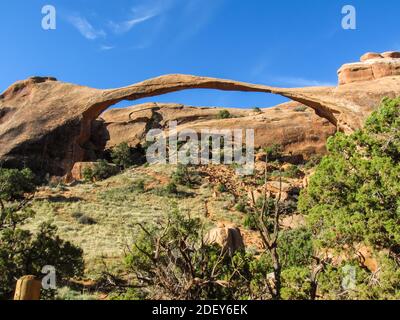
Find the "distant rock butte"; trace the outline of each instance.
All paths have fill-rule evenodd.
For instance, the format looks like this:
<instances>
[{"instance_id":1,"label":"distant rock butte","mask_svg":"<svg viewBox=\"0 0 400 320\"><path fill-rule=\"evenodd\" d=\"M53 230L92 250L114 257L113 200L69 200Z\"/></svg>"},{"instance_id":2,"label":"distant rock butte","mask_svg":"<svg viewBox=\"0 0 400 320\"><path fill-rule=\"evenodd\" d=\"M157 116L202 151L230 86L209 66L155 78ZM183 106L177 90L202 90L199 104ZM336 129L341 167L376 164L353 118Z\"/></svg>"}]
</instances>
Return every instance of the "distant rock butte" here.
<instances>
[{"instance_id":1,"label":"distant rock butte","mask_svg":"<svg viewBox=\"0 0 400 320\"><path fill-rule=\"evenodd\" d=\"M150 103L121 109L111 109L102 114L98 120L98 124L94 126L91 141L98 150L109 149L123 142L127 142L133 146L143 143L147 132L152 128L167 130L171 120L178 123L177 131L179 132L185 129L190 129L200 133L202 129L216 130L231 129L255 129L255 147L261 147L270 146L274 144L279 144L283 146L286 152L307 157L317 153L323 153L325 149L326 139L336 132L336 127L327 120L316 115L311 108L303 107L300 103L290 102L271 108L261 109L260 113L249 109L214 108L200 107L190 107L177 104ZM218 113L222 110L228 110L232 117L231 119L218 119Z\"/></svg>"},{"instance_id":2,"label":"distant rock butte","mask_svg":"<svg viewBox=\"0 0 400 320\"><path fill-rule=\"evenodd\" d=\"M36 170L61 176L71 171L74 163L91 160L87 150L93 150L92 141L93 130L99 125L97 118L109 107L123 100L133 101L139 99L187 89L213 89L231 91L260 92L276 94L283 96L314 109L317 115L328 120L334 127L345 132L350 132L361 127L365 119L378 105L381 99L386 96L393 98L400 95L400 77L397 71L392 73L382 72L382 78L375 73L374 78L346 83L336 87L312 87L291 89L252 84L237 81L187 75L168 75L155 78L126 87L116 89L102 90L61 82L49 77L36 77L17 82L0 95L0 159L4 165L13 167L27 165ZM393 70L397 70L397 53L382 54L383 58L366 60L364 64L373 64L377 61L386 61L393 66ZM297 113L287 113L295 116L292 121L304 121ZM273 130L260 131L266 136L272 134ZM282 114L282 126L287 116L285 110ZM228 119L223 122L234 124L235 119ZM258 129L263 121L255 119ZM277 111L265 111L268 117ZM270 122L265 118L265 126L272 126ZM250 125L251 120L246 120L246 116L239 121L246 121ZM121 128L120 124L114 124L115 128ZM119 140L113 136L110 141ZM308 122L299 122L299 129L302 124ZM204 119L212 123L213 119ZM295 127L292 123L291 128Z\"/></svg>"}]
</instances>

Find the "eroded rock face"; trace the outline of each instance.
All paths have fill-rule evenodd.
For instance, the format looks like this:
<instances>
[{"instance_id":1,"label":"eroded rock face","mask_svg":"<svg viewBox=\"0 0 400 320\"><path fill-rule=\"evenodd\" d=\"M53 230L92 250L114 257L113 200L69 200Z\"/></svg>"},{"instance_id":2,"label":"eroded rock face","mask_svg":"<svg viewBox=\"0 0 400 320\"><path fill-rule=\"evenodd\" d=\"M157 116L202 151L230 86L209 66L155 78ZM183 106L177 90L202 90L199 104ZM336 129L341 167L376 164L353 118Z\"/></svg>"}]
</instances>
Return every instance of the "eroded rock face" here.
<instances>
[{"instance_id":1,"label":"eroded rock face","mask_svg":"<svg viewBox=\"0 0 400 320\"><path fill-rule=\"evenodd\" d=\"M400 52L386 52L381 54L375 53L368 53L362 56L359 63L352 63L343 65L338 71L339 81L339 85L341 85L356 82L369 81L390 76L400 76Z\"/></svg>"},{"instance_id":2,"label":"eroded rock face","mask_svg":"<svg viewBox=\"0 0 400 320\"><path fill-rule=\"evenodd\" d=\"M336 132L336 127L327 120L316 115L313 109L304 106L296 102L289 102L273 108L262 109L258 112L253 110L224 108L190 107L177 104L169 104L153 103L140 105L122 109L111 109L102 114L98 120L104 126L98 126L92 136L93 143L98 149L111 148L123 142L127 142L132 146L144 143L147 132L153 128L167 130L170 122L175 120L178 124L177 132L189 129L200 133L202 129L217 130L232 129L255 129L255 148L270 146L277 143L282 146L285 152L295 155L300 155L306 158L313 154L325 152L326 139ZM232 117L231 119L218 119L218 115L221 110L228 110Z\"/></svg>"},{"instance_id":3,"label":"eroded rock face","mask_svg":"<svg viewBox=\"0 0 400 320\"><path fill-rule=\"evenodd\" d=\"M126 87L108 90L101 90L57 81L53 78L45 78L37 77L17 82L0 95L0 159L5 166L16 167L28 166L36 171L61 176L70 172L75 162L91 160L93 146L91 140L93 129L100 124L96 120L107 108L123 100L133 101L139 99L187 89L199 88L235 91L258 92L277 94L313 108L318 116L325 118L336 127L346 133L361 127L367 116L376 108L383 97L393 98L400 95L400 76L396 74L369 81L347 83L338 87L314 87L290 89L270 87L228 80L187 75L168 75L155 78Z\"/></svg>"}]
</instances>

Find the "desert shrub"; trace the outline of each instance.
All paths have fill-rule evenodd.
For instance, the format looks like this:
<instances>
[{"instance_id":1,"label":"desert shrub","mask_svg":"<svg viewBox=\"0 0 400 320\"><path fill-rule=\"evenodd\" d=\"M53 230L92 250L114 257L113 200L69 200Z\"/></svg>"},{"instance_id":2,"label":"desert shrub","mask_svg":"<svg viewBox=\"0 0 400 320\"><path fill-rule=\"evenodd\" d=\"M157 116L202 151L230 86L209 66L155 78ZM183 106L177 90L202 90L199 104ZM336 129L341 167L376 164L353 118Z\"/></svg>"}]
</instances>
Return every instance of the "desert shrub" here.
<instances>
[{"instance_id":1,"label":"desert shrub","mask_svg":"<svg viewBox=\"0 0 400 320\"><path fill-rule=\"evenodd\" d=\"M133 191L140 192L144 192L145 190L145 181L143 180L138 180L134 182L131 186L131 190Z\"/></svg>"},{"instance_id":2,"label":"desert shrub","mask_svg":"<svg viewBox=\"0 0 400 320\"><path fill-rule=\"evenodd\" d=\"M113 163L120 167L122 169L126 169L130 167L134 164L133 157L133 153L132 149L127 142L123 142L115 147L111 150L111 157L113 161Z\"/></svg>"},{"instance_id":3,"label":"desert shrub","mask_svg":"<svg viewBox=\"0 0 400 320\"><path fill-rule=\"evenodd\" d=\"M261 113L263 111L258 107L254 107L253 110L253 112L257 113Z\"/></svg>"},{"instance_id":4,"label":"desert shrub","mask_svg":"<svg viewBox=\"0 0 400 320\"><path fill-rule=\"evenodd\" d=\"M248 215L244 218L243 222L243 226L248 229L253 231L257 231L257 224L255 220L252 215Z\"/></svg>"},{"instance_id":5,"label":"desert shrub","mask_svg":"<svg viewBox=\"0 0 400 320\"><path fill-rule=\"evenodd\" d=\"M97 300L97 296L93 295L79 291L74 290L68 287L63 287L58 289L55 296L55 300L60 300L67 301L72 300L70 301L90 300Z\"/></svg>"},{"instance_id":6,"label":"desert shrub","mask_svg":"<svg viewBox=\"0 0 400 320\"><path fill-rule=\"evenodd\" d=\"M307 110L307 106L301 105L302 106L298 106L293 109L297 112L305 112Z\"/></svg>"},{"instance_id":7,"label":"desert shrub","mask_svg":"<svg viewBox=\"0 0 400 320\"><path fill-rule=\"evenodd\" d=\"M35 182L36 178L30 169L16 170L18 169L8 169L0 168L0 199L6 201L15 200L23 198L24 194L33 192L35 189Z\"/></svg>"},{"instance_id":8,"label":"desert shrub","mask_svg":"<svg viewBox=\"0 0 400 320\"><path fill-rule=\"evenodd\" d=\"M203 225L199 219L181 214L178 210L174 209L168 216L167 221L160 224L145 226L140 226L141 233L130 252L126 257L126 265L129 272L134 276L136 285L142 287L146 297L150 299L243 299L251 297L250 282L251 276L249 272L251 262L255 260L253 256L239 251L231 256L216 245L205 244L203 240ZM137 290L133 296L138 296Z\"/></svg>"},{"instance_id":9,"label":"desert shrub","mask_svg":"<svg viewBox=\"0 0 400 320\"><path fill-rule=\"evenodd\" d=\"M93 225L97 223L96 220L84 214L79 212L76 212L72 214L72 217L76 219L79 224L86 225Z\"/></svg>"},{"instance_id":10,"label":"desert shrub","mask_svg":"<svg viewBox=\"0 0 400 320\"><path fill-rule=\"evenodd\" d=\"M310 169L315 167L320 164L321 160L322 160L322 156L320 155L314 155L310 157L310 158L307 162L304 167L306 169Z\"/></svg>"},{"instance_id":11,"label":"desert shrub","mask_svg":"<svg viewBox=\"0 0 400 320\"><path fill-rule=\"evenodd\" d=\"M232 118L232 117L231 113L227 110L222 110L220 111L219 112L217 118L220 119L227 119Z\"/></svg>"},{"instance_id":12,"label":"desert shrub","mask_svg":"<svg viewBox=\"0 0 400 320\"><path fill-rule=\"evenodd\" d=\"M283 155L282 156L282 151L283 149L281 145L275 144L274 145L264 148L264 152L266 153L268 161L275 161L281 159Z\"/></svg>"},{"instance_id":13,"label":"desert shrub","mask_svg":"<svg viewBox=\"0 0 400 320\"><path fill-rule=\"evenodd\" d=\"M35 178L30 169L16 170L0 169L0 176L0 270L0 299L8 299L14 290L17 279L24 275L31 275L40 276L42 268L47 265L53 265L56 269L58 278L61 282L66 279L83 273L83 265L82 250L56 236L57 228L49 223L41 224L37 232L33 233L22 228L27 219L35 215L29 206L35 187L34 182Z\"/></svg>"},{"instance_id":14,"label":"desert shrub","mask_svg":"<svg viewBox=\"0 0 400 320\"><path fill-rule=\"evenodd\" d=\"M227 186L226 188L225 184L220 183L217 187L217 191L221 193L223 193L227 192Z\"/></svg>"},{"instance_id":15,"label":"desert shrub","mask_svg":"<svg viewBox=\"0 0 400 320\"><path fill-rule=\"evenodd\" d=\"M302 176L303 174L303 173L300 168L296 165L290 165L287 170L285 170L284 174L283 172L283 176L287 178L298 178Z\"/></svg>"},{"instance_id":16,"label":"desert shrub","mask_svg":"<svg viewBox=\"0 0 400 320\"><path fill-rule=\"evenodd\" d=\"M243 226L248 229L253 231L257 231L257 225L258 225L253 215L251 214L247 214L249 215L246 215L243 222ZM275 206L275 202L274 199L270 198L271 199L267 199L266 205L264 209L264 215L267 215L274 210ZM264 199L263 197L259 197L256 201L255 205L257 209L261 210L263 208L264 204Z\"/></svg>"},{"instance_id":17,"label":"desert shrub","mask_svg":"<svg viewBox=\"0 0 400 320\"><path fill-rule=\"evenodd\" d=\"M45 222L39 227L39 231L35 234L28 231L17 228L14 229L8 228L0 230L0 272L2 276L0 279L0 299L6 299L10 297L15 287L16 280L24 275L31 275L42 276L41 271L44 266L51 265L56 268L58 282L60 283L72 277L82 275L84 268L83 253L81 249L58 237L56 233L57 229L56 227Z\"/></svg>"},{"instance_id":18,"label":"desert shrub","mask_svg":"<svg viewBox=\"0 0 400 320\"><path fill-rule=\"evenodd\" d=\"M364 128L350 135L339 133L329 139L327 144L329 153L318 166L315 173L311 178L309 187L301 193L299 204L299 210L308 216L309 223L318 244L324 247L336 247L346 245L351 246L355 243L363 243L379 248L385 248L396 251L400 240L400 227L399 223L400 203L400 186L399 182L400 172L400 99L393 100L385 99L379 109L368 118Z\"/></svg>"},{"instance_id":19,"label":"desert shrub","mask_svg":"<svg viewBox=\"0 0 400 320\"><path fill-rule=\"evenodd\" d=\"M296 267L295 266L282 270L282 283L281 296L283 300L306 300L310 299L310 293L312 289L312 284L310 280L310 269L306 267Z\"/></svg>"},{"instance_id":20,"label":"desert shrub","mask_svg":"<svg viewBox=\"0 0 400 320\"><path fill-rule=\"evenodd\" d=\"M86 167L85 169L84 167L82 174L85 182L92 182L94 180L94 176L92 168L88 167Z\"/></svg>"},{"instance_id":21,"label":"desert shrub","mask_svg":"<svg viewBox=\"0 0 400 320\"><path fill-rule=\"evenodd\" d=\"M312 261L313 252L314 252L312 240L312 235L310 231L306 228L300 228L296 229L283 231L280 235L278 240L279 252L283 268L296 267L305 267L311 265Z\"/></svg>"},{"instance_id":22,"label":"desert shrub","mask_svg":"<svg viewBox=\"0 0 400 320\"><path fill-rule=\"evenodd\" d=\"M235 207L236 210L243 213L246 213L246 204L243 202L239 202Z\"/></svg>"},{"instance_id":23,"label":"desert shrub","mask_svg":"<svg viewBox=\"0 0 400 320\"><path fill-rule=\"evenodd\" d=\"M85 176L85 172L83 173L86 181L86 179L93 181L95 180L98 181L104 180L110 178L110 177L115 175L119 172L118 168L110 164L105 160L102 159L97 162L96 163L93 168L87 171Z\"/></svg>"},{"instance_id":24,"label":"desert shrub","mask_svg":"<svg viewBox=\"0 0 400 320\"><path fill-rule=\"evenodd\" d=\"M166 193L171 195L174 194L178 194L178 190L177 185L173 182L172 182L168 184L165 188Z\"/></svg>"},{"instance_id":25,"label":"desert shrub","mask_svg":"<svg viewBox=\"0 0 400 320\"><path fill-rule=\"evenodd\" d=\"M111 293L108 298L110 300L128 301L145 300L146 298L146 294L142 291L140 289L134 288L129 288L121 292L117 291Z\"/></svg>"},{"instance_id":26,"label":"desert shrub","mask_svg":"<svg viewBox=\"0 0 400 320\"><path fill-rule=\"evenodd\" d=\"M169 196L175 198L184 198L192 196L194 194L179 190L179 189L176 183L172 182L171 182L166 185L162 187L158 187L151 190L152 193L161 197L167 197Z\"/></svg>"},{"instance_id":27,"label":"desert shrub","mask_svg":"<svg viewBox=\"0 0 400 320\"><path fill-rule=\"evenodd\" d=\"M199 183L200 179L199 175L191 166L182 164L178 164L176 171L171 175L172 181L176 184L181 185L189 187L193 187L195 184Z\"/></svg>"},{"instance_id":28,"label":"desert shrub","mask_svg":"<svg viewBox=\"0 0 400 320\"><path fill-rule=\"evenodd\" d=\"M96 220L86 215L82 215L78 220L78 223L84 225L93 225L97 223Z\"/></svg>"}]
</instances>

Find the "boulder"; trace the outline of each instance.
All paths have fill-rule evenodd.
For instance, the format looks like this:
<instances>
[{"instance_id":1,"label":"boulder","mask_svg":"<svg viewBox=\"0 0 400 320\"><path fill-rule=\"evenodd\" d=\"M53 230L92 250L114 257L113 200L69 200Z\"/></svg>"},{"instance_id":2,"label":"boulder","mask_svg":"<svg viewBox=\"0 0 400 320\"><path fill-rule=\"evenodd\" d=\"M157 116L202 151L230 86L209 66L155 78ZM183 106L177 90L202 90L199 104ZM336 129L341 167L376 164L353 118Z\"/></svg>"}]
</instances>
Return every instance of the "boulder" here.
<instances>
[{"instance_id":1,"label":"boulder","mask_svg":"<svg viewBox=\"0 0 400 320\"><path fill-rule=\"evenodd\" d=\"M240 229L236 227L229 227L221 226L210 230L205 236L203 241L207 244L217 244L231 255L237 251L245 248L243 238Z\"/></svg>"},{"instance_id":2,"label":"boulder","mask_svg":"<svg viewBox=\"0 0 400 320\"><path fill-rule=\"evenodd\" d=\"M382 59L383 57L384 56L378 53L369 52L361 56L360 61L363 62L368 61L366 60L377 59Z\"/></svg>"},{"instance_id":3,"label":"boulder","mask_svg":"<svg viewBox=\"0 0 400 320\"><path fill-rule=\"evenodd\" d=\"M79 181L84 180L84 173L86 169L92 169L95 167L96 163L97 162L76 162L73 167L71 171L71 176L70 174L71 181Z\"/></svg>"},{"instance_id":4,"label":"boulder","mask_svg":"<svg viewBox=\"0 0 400 320\"><path fill-rule=\"evenodd\" d=\"M382 56L385 58L393 58L397 59L400 58L400 52L396 51L390 51L382 53Z\"/></svg>"},{"instance_id":5,"label":"boulder","mask_svg":"<svg viewBox=\"0 0 400 320\"><path fill-rule=\"evenodd\" d=\"M275 194L281 192L289 193L290 192L292 188L291 184L284 182L275 181L271 181L267 183L267 190L270 191Z\"/></svg>"},{"instance_id":6,"label":"boulder","mask_svg":"<svg viewBox=\"0 0 400 320\"><path fill-rule=\"evenodd\" d=\"M370 272L375 273L379 270L379 265L378 261L374 255L373 250L369 247L364 245L360 245L358 248L357 256L358 256L360 261L362 265L366 267Z\"/></svg>"}]
</instances>

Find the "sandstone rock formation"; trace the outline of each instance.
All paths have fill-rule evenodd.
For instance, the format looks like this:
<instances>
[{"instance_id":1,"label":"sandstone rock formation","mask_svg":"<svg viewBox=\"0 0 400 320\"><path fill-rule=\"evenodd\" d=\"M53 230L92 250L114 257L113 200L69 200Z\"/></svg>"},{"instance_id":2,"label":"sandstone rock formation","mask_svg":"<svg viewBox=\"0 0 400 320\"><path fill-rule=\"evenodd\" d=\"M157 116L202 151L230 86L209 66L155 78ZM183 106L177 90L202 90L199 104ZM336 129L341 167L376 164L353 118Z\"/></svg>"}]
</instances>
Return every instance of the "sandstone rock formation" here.
<instances>
[{"instance_id":1,"label":"sandstone rock formation","mask_svg":"<svg viewBox=\"0 0 400 320\"><path fill-rule=\"evenodd\" d=\"M349 132L362 126L364 120L376 107L384 96L393 98L400 95L400 77L396 72L390 75L383 72L386 76L368 81L347 83L336 87L317 87L286 89L246 83L236 81L186 75L167 75L145 81L126 87L108 90L100 90L57 81L53 78L36 77L17 82L0 95L0 159L4 165L16 167L26 165L38 171L48 172L54 175L64 175L71 170L75 162L88 160L88 152L91 148L90 143L92 132L92 126L101 113L111 106L123 100L133 101L142 98L155 96L176 91L195 88L268 93L278 94L313 108L319 116L324 117L341 130ZM393 62L396 71L397 62Z\"/></svg>"},{"instance_id":2,"label":"sandstone rock formation","mask_svg":"<svg viewBox=\"0 0 400 320\"><path fill-rule=\"evenodd\" d=\"M360 61L363 62L368 61L366 60L377 59L382 59L383 57L382 55L378 53L369 52L361 56Z\"/></svg>"},{"instance_id":3,"label":"sandstone rock formation","mask_svg":"<svg viewBox=\"0 0 400 320\"><path fill-rule=\"evenodd\" d=\"M285 152L295 155L300 155L306 158L312 154L324 152L327 138L336 132L336 127L327 120L317 116L311 108L301 108L301 104L294 102L289 102L276 107L263 109L259 112L243 109L231 109L196 107L189 107L177 104L170 104L150 103L122 109L111 109L102 114L93 130L91 140L97 150L112 148L122 142L127 142L133 146L144 143L146 134L151 128L166 129L170 121L177 121L178 125L177 130L191 129L199 133L203 129L217 130L230 129L255 129L255 148L278 144L283 146ZM221 110L228 110L233 117L230 119L218 119L218 115Z\"/></svg>"},{"instance_id":4,"label":"sandstone rock formation","mask_svg":"<svg viewBox=\"0 0 400 320\"><path fill-rule=\"evenodd\" d=\"M355 82L368 81L390 76L400 76L400 52L386 52L381 54L375 53L368 53L362 56L359 63L352 63L343 65L338 71L339 81L339 85L341 85Z\"/></svg>"}]
</instances>

